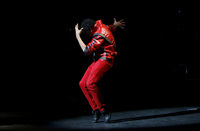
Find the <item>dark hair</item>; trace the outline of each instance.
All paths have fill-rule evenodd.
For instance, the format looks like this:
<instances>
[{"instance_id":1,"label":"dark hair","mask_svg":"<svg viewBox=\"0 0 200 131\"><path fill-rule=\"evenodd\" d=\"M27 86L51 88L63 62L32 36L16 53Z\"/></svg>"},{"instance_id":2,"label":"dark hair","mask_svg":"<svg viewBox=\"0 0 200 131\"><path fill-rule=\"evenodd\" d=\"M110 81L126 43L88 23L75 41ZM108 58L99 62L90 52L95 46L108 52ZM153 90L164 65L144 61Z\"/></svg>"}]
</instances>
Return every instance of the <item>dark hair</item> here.
<instances>
[{"instance_id":1,"label":"dark hair","mask_svg":"<svg viewBox=\"0 0 200 131\"><path fill-rule=\"evenodd\" d=\"M81 28L83 28L82 33L84 34L89 31L91 31L91 30L94 26L95 25L95 21L91 19L87 18L88 19L84 19L81 24Z\"/></svg>"}]
</instances>

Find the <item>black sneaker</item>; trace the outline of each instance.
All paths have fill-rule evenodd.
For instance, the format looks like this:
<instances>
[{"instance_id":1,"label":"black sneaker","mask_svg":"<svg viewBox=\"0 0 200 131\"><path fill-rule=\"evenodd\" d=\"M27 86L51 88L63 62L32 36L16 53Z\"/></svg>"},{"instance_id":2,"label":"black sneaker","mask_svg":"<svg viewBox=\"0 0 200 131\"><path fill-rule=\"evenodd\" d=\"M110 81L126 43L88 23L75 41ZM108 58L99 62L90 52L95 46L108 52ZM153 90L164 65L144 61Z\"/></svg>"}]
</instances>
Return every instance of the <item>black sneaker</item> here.
<instances>
[{"instance_id":1,"label":"black sneaker","mask_svg":"<svg viewBox=\"0 0 200 131\"><path fill-rule=\"evenodd\" d=\"M97 123L101 115L101 113L98 109L92 112L94 115L93 119L93 123Z\"/></svg>"},{"instance_id":2,"label":"black sneaker","mask_svg":"<svg viewBox=\"0 0 200 131\"><path fill-rule=\"evenodd\" d=\"M101 112L104 116L104 121L105 123L109 123L111 118L111 112L104 110Z\"/></svg>"}]
</instances>

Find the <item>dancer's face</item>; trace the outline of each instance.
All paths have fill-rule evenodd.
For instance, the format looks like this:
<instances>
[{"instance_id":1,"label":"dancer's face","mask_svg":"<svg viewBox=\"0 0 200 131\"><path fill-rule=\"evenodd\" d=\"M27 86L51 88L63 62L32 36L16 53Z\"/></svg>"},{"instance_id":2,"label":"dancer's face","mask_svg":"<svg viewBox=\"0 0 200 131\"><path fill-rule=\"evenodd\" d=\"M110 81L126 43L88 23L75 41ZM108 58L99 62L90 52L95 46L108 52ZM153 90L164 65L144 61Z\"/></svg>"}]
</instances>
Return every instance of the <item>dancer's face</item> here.
<instances>
[{"instance_id":1,"label":"dancer's face","mask_svg":"<svg viewBox=\"0 0 200 131\"><path fill-rule=\"evenodd\" d=\"M91 37L92 35L91 31L88 31L85 33Z\"/></svg>"}]
</instances>

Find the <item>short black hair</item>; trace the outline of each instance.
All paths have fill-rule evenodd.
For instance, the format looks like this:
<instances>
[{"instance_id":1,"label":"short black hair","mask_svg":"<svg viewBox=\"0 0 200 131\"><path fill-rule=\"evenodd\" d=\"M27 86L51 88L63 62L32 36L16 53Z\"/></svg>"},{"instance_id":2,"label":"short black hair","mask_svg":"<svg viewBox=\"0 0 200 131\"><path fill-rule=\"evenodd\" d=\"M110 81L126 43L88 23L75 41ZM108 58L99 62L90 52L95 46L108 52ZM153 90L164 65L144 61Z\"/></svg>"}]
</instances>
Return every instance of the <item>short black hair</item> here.
<instances>
[{"instance_id":1,"label":"short black hair","mask_svg":"<svg viewBox=\"0 0 200 131\"><path fill-rule=\"evenodd\" d=\"M85 34L87 33L85 32L91 31L91 30L94 26L95 25L95 21L89 18L85 19L84 19L81 24L81 28L83 28L82 33Z\"/></svg>"}]
</instances>

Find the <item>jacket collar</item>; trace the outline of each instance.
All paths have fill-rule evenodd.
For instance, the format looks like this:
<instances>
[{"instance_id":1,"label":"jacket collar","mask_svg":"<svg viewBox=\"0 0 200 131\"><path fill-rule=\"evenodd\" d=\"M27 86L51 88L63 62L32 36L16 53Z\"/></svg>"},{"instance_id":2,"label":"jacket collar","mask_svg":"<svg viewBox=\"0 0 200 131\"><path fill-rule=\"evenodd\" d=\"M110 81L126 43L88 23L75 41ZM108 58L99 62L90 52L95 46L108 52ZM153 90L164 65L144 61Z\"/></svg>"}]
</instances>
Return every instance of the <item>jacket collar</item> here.
<instances>
[{"instance_id":1,"label":"jacket collar","mask_svg":"<svg viewBox=\"0 0 200 131\"><path fill-rule=\"evenodd\" d=\"M93 36L96 31L103 25L102 20L97 20L94 26L91 30L91 35Z\"/></svg>"}]
</instances>

